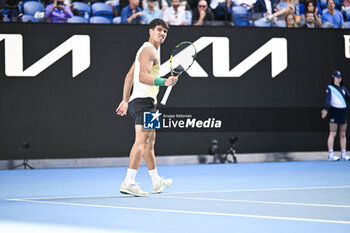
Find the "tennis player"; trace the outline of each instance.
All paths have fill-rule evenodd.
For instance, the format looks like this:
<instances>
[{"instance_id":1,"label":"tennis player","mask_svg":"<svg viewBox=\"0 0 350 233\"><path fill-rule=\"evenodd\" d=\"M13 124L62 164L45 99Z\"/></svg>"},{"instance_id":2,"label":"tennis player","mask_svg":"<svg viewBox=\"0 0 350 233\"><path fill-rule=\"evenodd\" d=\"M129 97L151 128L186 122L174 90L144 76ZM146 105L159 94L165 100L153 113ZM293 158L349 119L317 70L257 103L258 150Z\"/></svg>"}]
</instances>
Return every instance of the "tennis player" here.
<instances>
[{"instance_id":1,"label":"tennis player","mask_svg":"<svg viewBox=\"0 0 350 233\"><path fill-rule=\"evenodd\" d=\"M143 44L138 51L134 62L125 78L123 90L123 99L116 110L117 114L121 116L127 115L127 109L135 122L135 141L132 147L129 157L129 165L124 182L121 184L120 193L129 194L136 196L148 196L147 192L142 191L135 181L136 175L143 156L144 158L153 184L152 193L159 193L172 184L172 179L164 179L160 177L157 170L154 148L156 133L154 129L143 129L143 111L156 111L157 97L159 86L174 86L178 80L175 76L170 76L166 79L159 77L160 62L159 51L160 46L166 38L169 27L167 23L161 19L153 19L149 25L149 40ZM130 94L133 86L133 91L131 97Z\"/></svg>"},{"instance_id":2,"label":"tennis player","mask_svg":"<svg viewBox=\"0 0 350 233\"><path fill-rule=\"evenodd\" d=\"M333 148L334 144L334 140L339 126L340 141L341 151L341 159L344 160L350 160L350 156L346 152L346 140L347 118L347 107L346 100L350 101L350 94L347 89L343 85L342 74L339 70L335 70L332 75L332 84L327 86L326 95L326 99L325 108L321 111L321 116L324 120L328 113L329 119L329 129L330 131L327 143L329 152L328 160L333 161L341 160L340 159L334 152Z\"/></svg>"}]
</instances>

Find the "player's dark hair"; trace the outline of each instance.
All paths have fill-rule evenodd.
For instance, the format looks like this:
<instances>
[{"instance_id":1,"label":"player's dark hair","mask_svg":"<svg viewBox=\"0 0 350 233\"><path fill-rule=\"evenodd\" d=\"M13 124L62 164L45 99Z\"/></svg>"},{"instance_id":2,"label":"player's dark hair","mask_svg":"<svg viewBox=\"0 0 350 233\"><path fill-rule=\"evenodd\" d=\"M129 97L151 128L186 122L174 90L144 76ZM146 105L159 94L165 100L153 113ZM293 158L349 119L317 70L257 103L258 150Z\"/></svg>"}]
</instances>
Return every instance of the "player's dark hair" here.
<instances>
[{"instance_id":1,"label":"player's dark hair","mask_svg":"<svg viewBox=\"0 0 350 233\"><path fill-rule=\"evenodd\" d=\"M159 18L155 18L157 19L152 20L149 25L150 30L151 29L155 29L154 28L159 25L167 29L167 30L169 29L169 25L163 20Z\"/></svg>"}]
</instances>

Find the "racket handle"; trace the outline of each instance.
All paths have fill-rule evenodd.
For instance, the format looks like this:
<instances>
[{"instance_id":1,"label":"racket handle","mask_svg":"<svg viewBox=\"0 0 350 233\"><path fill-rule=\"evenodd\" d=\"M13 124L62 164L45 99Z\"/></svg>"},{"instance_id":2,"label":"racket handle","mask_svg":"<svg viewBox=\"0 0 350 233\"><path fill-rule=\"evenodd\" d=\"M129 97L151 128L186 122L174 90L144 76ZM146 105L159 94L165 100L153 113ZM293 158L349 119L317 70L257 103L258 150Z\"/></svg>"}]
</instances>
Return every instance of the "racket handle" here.
<instances>
[{"instance_id":1,"label":"racket handle","mask_svg":"<svg viewBox=\"0 0 350 233\"><path fill-rule=\"evenodd\" d=\"M166 91L161 102L162 105L165 105L170 94L173 86L168 86Z\"/></svg>"}]
</instances>

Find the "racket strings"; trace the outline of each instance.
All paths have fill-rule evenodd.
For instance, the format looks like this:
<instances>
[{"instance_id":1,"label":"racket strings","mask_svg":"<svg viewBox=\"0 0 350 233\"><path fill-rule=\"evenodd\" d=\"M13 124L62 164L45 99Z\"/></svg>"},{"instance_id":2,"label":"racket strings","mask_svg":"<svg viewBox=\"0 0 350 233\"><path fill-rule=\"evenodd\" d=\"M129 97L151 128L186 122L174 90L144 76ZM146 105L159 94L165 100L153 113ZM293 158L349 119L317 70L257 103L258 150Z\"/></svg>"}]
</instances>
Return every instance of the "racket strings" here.
<instances>
[{"instance_id":1,"label":"racket strings","mask_svg":"<svg viewBox=\"0 0 350 233\"><path fill-rule=\"evenodd\" d=\"M188 69L192 64L195 58L196 54L195 48L192 45L185 44L178 46L173 52L173 53L171 61L171 68L173 72L177 74L182 72Z\"/></svg>"}]
</instances>

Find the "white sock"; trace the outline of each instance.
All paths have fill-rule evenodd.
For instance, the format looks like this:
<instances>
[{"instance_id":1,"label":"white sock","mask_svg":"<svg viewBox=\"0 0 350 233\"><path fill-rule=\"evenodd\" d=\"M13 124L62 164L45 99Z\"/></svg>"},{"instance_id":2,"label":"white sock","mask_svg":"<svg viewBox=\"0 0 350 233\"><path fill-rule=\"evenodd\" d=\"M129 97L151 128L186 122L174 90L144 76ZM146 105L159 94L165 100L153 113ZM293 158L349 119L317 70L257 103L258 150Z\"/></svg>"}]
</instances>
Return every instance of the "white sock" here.
<instances>
[{"instance_id":1,"label":"white sock","mask_svg":"<svg viewBox=\"0 0 350 233\"><path fill-rule=\"evenodd\" d=\"M150 176L152 180L153 185L157 185L160 184L161 181L158 173L157 168L156 168L152 170L150 170L148 171Z\"/></svg>"},{"instance_id":2,"label":"white sock","mask_svg":"<svg viewBox=\"0 0 350 233\"><path fill-rule=\"evenodd\" d=\"M129 168L127 170L126 176L124 182L129 185L131 184L135 184L136 183L135 180L137 172L137 170Z\"/></svg>"},{"instance_id":3,"label":"white sock","mask_svg":"<svg viewBox=\"0 0 350 233\"><path fill-rule=\"evenodd\" d=\"M329 154L333 154L335 152L333 150L329 150Z\"/></svg>"},{"instance_id":4,"label":"white sock","mask_svg":"<svg viewBox=\"0 0 350 233\"><path fill-rule=\"evenodd\" d=\"M346 150L342 150L341 152L342 156L344 154L346 154Z\"/></svg>"}]
</instances>

